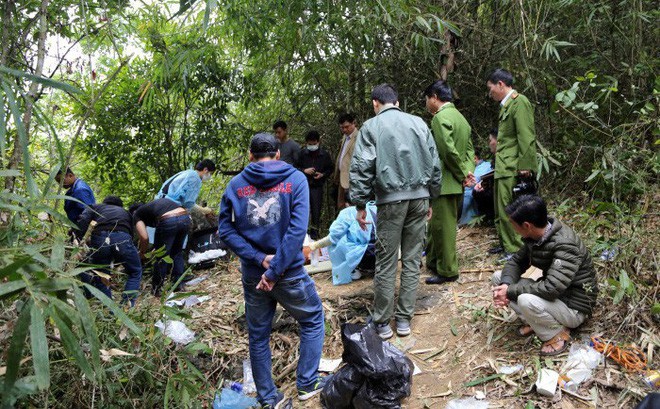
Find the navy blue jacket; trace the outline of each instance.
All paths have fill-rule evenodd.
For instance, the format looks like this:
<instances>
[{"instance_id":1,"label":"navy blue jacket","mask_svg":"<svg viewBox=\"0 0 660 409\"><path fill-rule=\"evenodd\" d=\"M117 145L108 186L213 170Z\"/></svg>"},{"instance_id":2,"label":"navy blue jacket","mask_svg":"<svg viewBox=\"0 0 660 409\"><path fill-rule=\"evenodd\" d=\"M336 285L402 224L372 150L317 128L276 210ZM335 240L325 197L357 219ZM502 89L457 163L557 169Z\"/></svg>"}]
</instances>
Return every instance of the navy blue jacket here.
<instances>
[{"instance_id":1,"label":"navy blue jacket","mask_svg":"<svg viewBox=\"0 0 660 409\"><path fill-rule=\"evenodd\" d=\"M309 190L305 175L283 161L272 160L252 163L230 181L222 198L219 217L219 236L240 259L244 278L258 281L263 273L273 282L281 278L294 279L305 275L304 260L301 250L308 226L309 208ZM266 255L275 255L267 271L261 266Z\"/></svg>"}]
</instances>

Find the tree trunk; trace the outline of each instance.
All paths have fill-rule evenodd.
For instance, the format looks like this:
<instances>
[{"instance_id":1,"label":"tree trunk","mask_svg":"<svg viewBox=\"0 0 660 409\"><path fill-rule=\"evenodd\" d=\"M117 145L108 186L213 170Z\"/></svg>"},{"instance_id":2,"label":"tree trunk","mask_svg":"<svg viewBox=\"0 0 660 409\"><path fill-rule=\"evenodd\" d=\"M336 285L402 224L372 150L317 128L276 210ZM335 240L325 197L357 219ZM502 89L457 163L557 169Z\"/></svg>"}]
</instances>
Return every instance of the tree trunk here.
<instances>
[{"instance_id":1,"label":"tree trunk","mask_svg":"<svg viewBox=\"0 0 660 409\"><path fill-rule=\"evenodd\" d=\"M48 5L50 0L42 0L39 12L39 31L37 47L37 61L34 75L39 76L43 76L43 69L46 52L46 40L48 24L47 17L47 13ZM23 118L23 122L27 139L26 150L29 143L29 135L34 105L39 91L39 84L33 81L30 86L27 98L25 98L25 110ZM20 140L17 136L14 140L14 149L8 165L8 169L18 169L23 152ZM15 177L7 177L5 183L5 189L13 192L15 185Z\"/></svg>"}]
</instances>

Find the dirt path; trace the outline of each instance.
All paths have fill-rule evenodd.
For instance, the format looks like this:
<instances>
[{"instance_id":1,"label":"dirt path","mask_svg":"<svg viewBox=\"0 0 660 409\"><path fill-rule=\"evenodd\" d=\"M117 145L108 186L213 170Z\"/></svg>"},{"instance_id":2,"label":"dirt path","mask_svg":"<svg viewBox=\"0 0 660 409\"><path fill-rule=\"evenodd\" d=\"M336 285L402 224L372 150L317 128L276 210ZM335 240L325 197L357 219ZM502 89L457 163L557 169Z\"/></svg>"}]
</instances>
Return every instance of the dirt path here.
<instances>
[{"instance_id":1,"label":"dirt path","mask_svg":"<svg viewBox=\"0 0 660 409\"><path fill-rule=\"evenodd\" d=\"M515 335L516 323L509 321L515 318L510 312L491 309L490 277L496 257L486 255L487 249L495 243L496 238L491 228L462 228L458 235L459 261L462 270L473 270L463 273L456 283L440 286L429 286L423 283L426 274L423 269L418 295L416 314L412 323L413 333L407 337L393 337L390 342L409 356L423 372L413 377L412 396L403 402L404 408L444 408L450 400L482 395L492 408L535 408L629 407L634 393L623 394L621 401L616 402L625 386L616 387L628 379L615 367L598 368L597 376L608 380L613 387L584 389L579 391L588 401L565 395L555 395L554 401L530 391L539 367L559 368L567 354L552 358L538 359L539 341L533 337L524 339ZM219 352L219 358L209 364L216 375L220 372L224 378L240 379L242 359L247 358L247 336L244 323L240 277L235 262L230 262L223 274L212 273L213 278L199 290L212 294L213 299L192 317L198 320L192 325L205 334L203 338ZM366 322L373 301L372 279L365 279L342 286L332 286L330 273L318 273L314 277L326 311L326 337L323 356L327 358L341 358L342 348L339 328L342 322ZM298 343L295 322L285 314L278 314L271 340L273 350L274 374L281 389L290 396L295 396L295 366ZM499 367L523 364L523 371L504 377L487 379L498 372ZM321 407L318 397L302 405L296 400L293 407L310 408ZM582 334L593 334L593 325L588 323Z\"/></svg>"}]
</instances>

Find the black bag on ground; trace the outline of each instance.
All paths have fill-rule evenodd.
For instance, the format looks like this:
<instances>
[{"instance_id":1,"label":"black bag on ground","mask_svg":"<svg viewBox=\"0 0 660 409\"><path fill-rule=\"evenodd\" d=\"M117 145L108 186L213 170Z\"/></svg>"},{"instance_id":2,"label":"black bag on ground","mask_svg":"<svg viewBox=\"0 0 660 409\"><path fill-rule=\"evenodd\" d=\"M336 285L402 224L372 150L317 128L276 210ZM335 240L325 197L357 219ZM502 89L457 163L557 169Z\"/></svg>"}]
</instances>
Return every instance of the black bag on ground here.
<instances>
[{"instance_id":1,"label":"black bag on ground","mask_svg":"<svg viewBox=\"0 0 660 409\"><path fill-rule=\"evenodd\" d=\"M365 377L365 381L360 387L344 393L349 393L354 396L351 407L359 409L381 409L400 408L400 400L411 395L413 364L403 353L389 343L383 342L372 325L363 326L354 324L342 324L342 339L344 350L342 358L344 362ZM325 388L333 384L332 380Z\"/></svg>"},{"instance_id":2,"label":"black bag on ground","mask_svg":"<svg viewBox=\"0 0 660 409\"><path fill-rule=\"evenodd\" d=\"M364 384L364 376L353 366L349 364L344 366L335 373L330 380L324 387L321 393L320 398L323 408L330 409L351 409L354 407L352 403L354 397L359 388Z\"/></svg>"}]
</instances>

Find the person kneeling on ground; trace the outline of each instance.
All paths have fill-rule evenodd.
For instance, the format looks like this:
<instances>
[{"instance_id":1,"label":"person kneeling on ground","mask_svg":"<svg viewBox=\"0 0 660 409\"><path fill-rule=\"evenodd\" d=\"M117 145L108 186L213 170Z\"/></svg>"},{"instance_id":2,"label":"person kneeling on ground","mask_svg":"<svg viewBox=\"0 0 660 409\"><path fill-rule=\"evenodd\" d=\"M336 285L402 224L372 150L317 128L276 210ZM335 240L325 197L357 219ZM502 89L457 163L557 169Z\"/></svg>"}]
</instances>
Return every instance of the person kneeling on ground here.
<instances>
[{"instance_id":1,"label":"person kneeling on ground","mask_svg":"<svg viewBox=\"0 0 660 409\"><path fill-rule=\"evenodd\" d=\"M556 355L566 350L570 336L569 330L580 326L592 313L592 309L596 302L598 289L593 264L588 250L573 230L556 219L548 218L546 205L542 199L535 195L524 195L517 199L505 209L511 223L516 232L522 236L524 245L505 265L502 271L493 274L493 304L499 308L509 306L513 309L524 324L518 331L521 336L536 334L543 343L540 355ZM541 269L542 275L538 281L520 277L531 266Z\"/></svg>"},{"instance_id":2,"label":"person kneeling on ground","mask_svg":"<svg viewBox=\"0 0 660 409\"><path fill-rule=\"evenodd\" d=\"M108 265L114 262L119 262L123 264L127 277L121 302L129 301L132 307L139 293L142 274L142 268L136 247L133 243L133 233L132 218L129 212L123 208L123 201L118 196L107 196L101 204L94 204L84 209L77 222L79 229L75 231L77 240L82 241L87 231L94 222L90 236L90 245L91 251L87 258L88 263L99 265ZM112 298L111 290L98 275L85 272L80 275L82 281L90 284L102 291L108 298ZM103 273L110 275L110 271L107 267L101 269Z\"/></svg>"},{"instance_id":3,"label":"person kneeling on ground","mask_svg":"<svg viewBox=\"0 0 660 409\"><path fill-rule=\"evenodd\" d=\"M329 235L303 248L303 253L307 259L311 251L330 246L329 254L332 265L332 277L334 285L346 284L362 278L363 274L373 276L375 271L375 225L377 218L377 209L374 202L368 202L366 206L367 214L367 230L362 230L356 219L357 209L353 206L343 209L330 226Z\"/></svg>"},{"instance_id":4,"label":"person kneeling on ground","mask_svg":"<svg viewBox=\"0 0 660 409\"><path fill-rule=\"evenodd\" d=\"M304 269L304 259L301 250L308 226L309 208L309 190L305 176L289 164L279 160L280 154L277 141L272 134L260 133L253 137L250 147L250 164L237 176L231 180L222 198L220 211L218 232L221 238L240 259L248 330L250 359L259 401L263 408L277 408L284 400L283 394L278 392L272 377L271 351L269 345L272 323L277 303L281 304L284 308L300 324L300 350L297 371L297 387L299 400L307 400L321 391L324 383L317 373L324 341L324 314L321 301L316 291L315 284Z\"/></svg>"}]
</instances>

